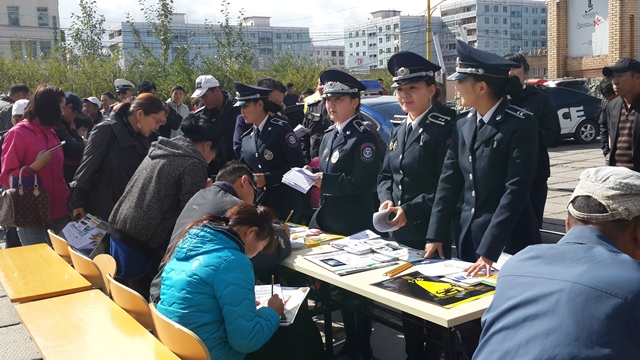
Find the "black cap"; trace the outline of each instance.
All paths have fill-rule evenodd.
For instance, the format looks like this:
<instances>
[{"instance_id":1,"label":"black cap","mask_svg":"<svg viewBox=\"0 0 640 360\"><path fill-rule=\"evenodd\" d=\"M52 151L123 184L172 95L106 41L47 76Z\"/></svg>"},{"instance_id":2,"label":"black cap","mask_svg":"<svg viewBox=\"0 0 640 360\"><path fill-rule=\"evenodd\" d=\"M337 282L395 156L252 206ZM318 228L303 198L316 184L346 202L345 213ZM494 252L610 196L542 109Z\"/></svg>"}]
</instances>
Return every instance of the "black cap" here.
<instances>
[{"instance_id":1,"label":"black cap","mask_svg":"<svg viewBox=\"0 0 640 360\"><path fill-rule=\"evenodd\" d=\"M244 105L247 100L268 99L269 94L273 91L271 89L234 82L233 84L236 91L236 99L237 101L234 106L240 106Z\"/></svg>"},{"instance_id":2,"label":"black cap","mask_svg":"<svg viewBox=\"0 0 640 360\"><path fill-rule=\"evenodd\" d=\"M616 62L614 66L606 67L602 68L602 74L607 77L611 77L615 73L622 73L630 71L634 71L635 72L640 73L640 62L632 58L621 58Z\"/></svg>"},{"instance_id":3,"label":"black cap","mask_svg":"<svg viewBox=\"0 0 640 360\"><path fill-rule=\"evenodd\" d=\"M515 68L520 68L521 64L507 60L498 55L483 51L475 48L460 40L457 40L456 49L458 57L456 68L456 72L448 77L447 80L456 80L465 78L474 75L481 75L495 77L501 77L505 78L509 76L510 69Z\"/></svg>"},{"instance_id":4,"label":"black cap","mask_svg":"<svg viewBox=\"0 0 640 360\"><path fill-rule=\"evenodd\" d=\"M154 82L147 80L143 81L138 84L137 90L138 88L138 93L147 93L152 91L158 91Z\"/></svg>"},{"instance_id":5,"label":"black cap","mask_svg":"<svg viewBox=\"0 0 640 360\"><path fill-rule=\"evenodd\" d=\"M415 53L406 51L402 51L393 55L388 61L388 65L387 67L390 74L394 76L393 79L394 82L391 87L395 87L418 82L430 77L434 77L435 73L441 69L441 67L432 63L423 57Z\"/></svg>"},{"instance_id":6,"label":"black cap","mask_svg":"<svg viewBox=\"0 0 640 360\"><path fill-rule=\"evenodd\" d=\"M78 112L82 112L83 103L82 102L80 98L75 94L71 92L66 92L65 95L66 101L66 105L71 104L73 109L74 110Z\"/></svg>"},{"instance_id":7,"label":"black cap","mask_svg":"<svg viewBox=\"0 0 640 360\"><path fill-rule=\"evenodd\" d=\"M362 91L366 90L366 87L359 80L348 74L339 70L331 69L323 71L320 75L320 81L323 85L323 98L343 96L353 94L358 94Z\"/></svg>"}]
</instances>

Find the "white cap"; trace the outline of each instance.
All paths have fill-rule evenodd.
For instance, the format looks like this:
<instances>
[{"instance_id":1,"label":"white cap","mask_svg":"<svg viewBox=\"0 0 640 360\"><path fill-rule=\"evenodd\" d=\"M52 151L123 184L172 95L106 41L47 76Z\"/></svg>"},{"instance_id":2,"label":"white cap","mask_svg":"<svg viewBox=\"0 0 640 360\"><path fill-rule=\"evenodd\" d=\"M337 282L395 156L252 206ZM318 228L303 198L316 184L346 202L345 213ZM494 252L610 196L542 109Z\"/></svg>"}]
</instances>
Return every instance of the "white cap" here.
<instances>
[{"instance_id":1,"label":"white cap","mask_svg":"<svg viewBox=\"0 0 640 360\"><path fill-rule=\"evenodd\" d=\"M195 86L196 90L194 92L191 97L195 97L199 98L202 97L209 88L219 87L220 85L217 79L210 75L201 75L196 79Z\"/></svg>"},{"instance_id":2,"label":"white cap","mask_svg":"<svg viewBox=\"0 0 640 360\"><path fill-rule=\"evenodd\" d=\"M84 98L83 101L87 101L92 103L98 106L99 110L100 109L102 108L102 104L100 100L98 98L94 97L87 97L89 98Z\"/></svg>"},{"instance_id":3,"label":"white cap","mask_svg":"<svg viewBox=\"0 0 640 360\"><path fill-rule=\"evenodd\" d=\"M115 85L117 91L126 90L131 90L135 87L133 83L125 79L124 79L119 78L114 81L114 87Z\"/></svg>"},{"instance_id":4,"label":"white cap","mask_svg":"<svg viewBox=\"0 0 640 360\"><path fill-rule=\"evenodd\" d=\"M28 104L29 100L25 99L22 99L15 101L12 108L12 116L19 115L23 115L24 111Z\"/></svg>"}]
</instances>

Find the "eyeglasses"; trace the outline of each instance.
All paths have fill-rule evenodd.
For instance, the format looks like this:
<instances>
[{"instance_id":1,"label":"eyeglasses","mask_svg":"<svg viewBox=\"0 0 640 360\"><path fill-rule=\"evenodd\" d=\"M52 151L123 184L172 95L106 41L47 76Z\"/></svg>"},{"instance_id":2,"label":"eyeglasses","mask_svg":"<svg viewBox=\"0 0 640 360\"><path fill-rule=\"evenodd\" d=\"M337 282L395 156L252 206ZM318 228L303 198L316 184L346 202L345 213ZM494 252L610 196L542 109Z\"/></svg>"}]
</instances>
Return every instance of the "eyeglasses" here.
<instances>
[{"instance_id":1,"label":"eyeglasses","mask_svg":"<svg viewBox=\"0 0 640 360\"><path fill-rule=\"evenodd\" d=\"M252 181L248 181L248 182L252 187L254 191L254 205L256 205L256 206L261 204L263 200L265 192L257 187L255 183Z\"/></svg>"},{"instance_id":2,"label":"eyeglasses","mask_svg":"<svg viewBox=\"0 0 640 360\"><path fill-rule=\"evenodd\" d=\"M164 125L166 121L166 119L164 119L158 118L150 114L147 115L154 119L157 125Z\"/></svg>"}]
</instances>

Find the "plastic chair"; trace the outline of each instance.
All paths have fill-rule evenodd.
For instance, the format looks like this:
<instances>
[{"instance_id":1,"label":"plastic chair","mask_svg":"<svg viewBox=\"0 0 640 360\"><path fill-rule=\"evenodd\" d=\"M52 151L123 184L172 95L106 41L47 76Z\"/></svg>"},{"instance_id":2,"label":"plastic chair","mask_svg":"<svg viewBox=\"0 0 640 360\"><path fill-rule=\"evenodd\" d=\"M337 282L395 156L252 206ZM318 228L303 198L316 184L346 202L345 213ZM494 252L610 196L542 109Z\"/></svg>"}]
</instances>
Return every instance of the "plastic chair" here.
<instances>
[{"instance_id":1,"label":"plastic chair","mask_svg":"<svg viewBox=\"0 0 640 360\"><path fill-rule=\"evenodd\" d=\"M102 272L98 264L80 252L69 246L69 253L75 269L82 275L92 284L93 288L101 289L109 297L109 291L105 283ZM110 257L110 255L103 254L105 255ZM113 260L114 264L115 260Z\"/></svg>"},{"instance_id":2,"label":"plastic chair","mask_svg":"<svg viewBox=\"0 0 640 360\"><path fill-rule=\"evenodd\" d=\"M154 304L149 304L149 306L156 330L156 337L170 350L183 360L210 360L211 356L206 346L196 334L179 324L171 320L163 315L155 308Z\"/></svg>"},{"instance_id":3,"label":"plastic chair","mask_svg":"<svg viewBox=\"0 0 640 360\"><path fill-rule=\"evenodd\" d=\"M101 271L104 283L106 287L107 293L110 294L110 284L107 280L107 276L111 276L111 277L115 276L116 271L117 267L116 261L111 255L107 254L100 254L95 256L93 260Z\"/></svg>"},{"instance_id":4,"label":"plastic chair","mask_svg":"<svg viewBox=\"0 0 640 360\"><path fill-rule=\"evenodd\" d=\"M57 235L50 229L47 230L52 245L55 252L68 263L72 265L71 258L69 252L69 245L67 241L61 237Z\"/></svg>"},{"instance_id":5,"label":"plastic chair","mask_svg":"<svg viewBox=\"0 0 640 360\"><path fill-rule=\"evenodd\" d=\"M113 301L117 304L131 316L139 322L143 326L154 334L156 334L156 332L151 314L150 308L148 303L140 294L126 286L114 280L112 276L108 275L106 278Z\"/></svg>"}]
</instances>

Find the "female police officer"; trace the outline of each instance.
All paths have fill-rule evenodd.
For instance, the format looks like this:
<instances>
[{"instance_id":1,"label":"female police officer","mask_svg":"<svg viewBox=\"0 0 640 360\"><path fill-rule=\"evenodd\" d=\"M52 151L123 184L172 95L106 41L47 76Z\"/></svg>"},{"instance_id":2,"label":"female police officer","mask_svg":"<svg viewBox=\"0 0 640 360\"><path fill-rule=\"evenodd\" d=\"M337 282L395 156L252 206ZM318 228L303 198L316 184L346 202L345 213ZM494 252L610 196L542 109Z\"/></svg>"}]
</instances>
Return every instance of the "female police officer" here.
<instances>
[{"instance_id":1,"label":"female police officer","mask_svg":"<svg viewBox=\"0 0 640 360\"><path fill-rule=\"evenodd\" d=\"M281 183L282 176L293 167L304 167L304 161L298 140L287 121L273 116L268 113L276 114L280 107L267 99L272 89L270 89L238 83L233 83L237 93L237 101L236 106L241 106L241 111L247 123L253 124L252 128L242 136L242 146L241 159L254 173L257 187L266 188L262 204L271 207L277 212L278 218L284 220L292 209L300 214L303 204L302 194L292 188Z\"/></svg>"},{"instance_id":2,"label":"female police officer","mask_svg":"<svg viewBox=\"0 0 640 360\"><path fill-rule=\"evenodd\" d=\"M429 257L437 251L442 258L442 242L449 242L451 216L455 210L456 202L462 191L464 200L461 218L461 233L457 244L458 258L476 263L467 270L472 276L483 269L490 273L491 266L498 258L506 245L519 250L531 244L540 242L540 237L528 196L536 168L538 147L537 143L538 125L527 112L510 104L505 95L512 86L519 86L517 78L514 85L509 80L509 70L520 65L495 55L474 48L459 40L457 44L458 62L456 72L447 79L457 81L456 88L462 100L462 105L473 109L467 113L459 116L439 182L428 230L424 257ZM526 235L513 237L513 229L521 213L530 220L521 233Z\"/></svg>"},{"instance_id":3,"label":"female police officer","mask_svg":"<svg viewBox=\"0 0 640 360\"><path fill-rule=\"evenodd\" d=\"M328 114L335 123L325 132L319 149L320 163L317 174L319 177L314 184L321 189L321 201L320 206L313 216L310 226L332 233L344 235L351 235L365 229L371 228L374 208L372 195L382 159L380 149L376 149L376 137L363 123L359 116L360 92L365 90L365 86L352 76L341 71L328 69L319 76L324 87L323 94Z\"/></svg>"},{"instance_id":4,"label":"female police officer","mask_svg":"<svg viewBox=\"0 0 640 360\"><path fill-rule=\"evenodd\" d=\"M426 231L437 186L448 145L451 140L453 128L453 119L438 113L431 100L436 91L434 74L441 68L413 52L398 52L389 59L388 70L392 74L398 102L407 116L396 116L392 122L395 126L392 131L387 152L384 159L383 168L378 178L378 194L381 204L379 209L395 215L391 222L397 224L390 234L390 238L411 247L421 249L426 245Z\"/></svg>"}]
</instances>

